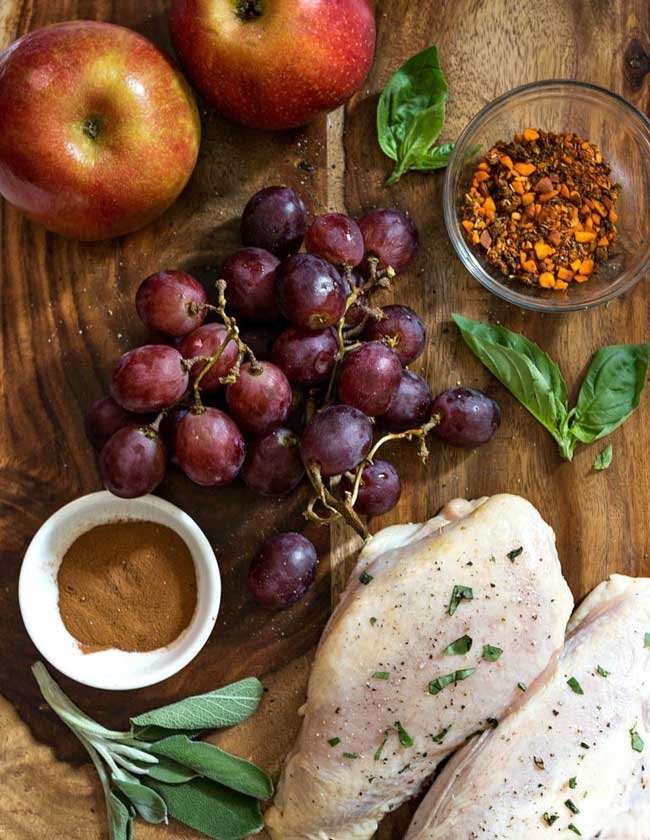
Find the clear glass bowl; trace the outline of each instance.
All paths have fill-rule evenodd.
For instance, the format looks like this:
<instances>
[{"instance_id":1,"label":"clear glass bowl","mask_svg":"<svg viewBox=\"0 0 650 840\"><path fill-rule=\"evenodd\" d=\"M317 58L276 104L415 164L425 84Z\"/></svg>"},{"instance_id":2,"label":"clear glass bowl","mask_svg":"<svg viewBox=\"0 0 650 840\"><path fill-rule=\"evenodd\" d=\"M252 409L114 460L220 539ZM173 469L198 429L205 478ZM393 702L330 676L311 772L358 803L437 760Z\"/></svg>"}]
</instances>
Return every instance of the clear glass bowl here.
<instances>
[{"instance_id":1,"label":"clear glass bowl","mask_svg":"<svg viewBox=\"0 0 650 840\"><path fill-rule=\"evenodd\" d=\"M501 298L524 308L547 312L568 311L584 309L609 301L629 290L650 271L650 120L618 95L592 84L565 80L548 80L518 87L491 102L474 117L460 136L447 167L444 189L444 215L449 236L464 266L481 284ZM612 180L622 186L618 207L618 238L612 257L584 284L571 283L565 292L526 286L517 279L509 280L467 243L460 222L459 209L470 184L475 167L483 155L499 140L510 141L515 133L531 126L554 132L573 132L597 145L612 168Z\"/></svg>"}]
</instances>

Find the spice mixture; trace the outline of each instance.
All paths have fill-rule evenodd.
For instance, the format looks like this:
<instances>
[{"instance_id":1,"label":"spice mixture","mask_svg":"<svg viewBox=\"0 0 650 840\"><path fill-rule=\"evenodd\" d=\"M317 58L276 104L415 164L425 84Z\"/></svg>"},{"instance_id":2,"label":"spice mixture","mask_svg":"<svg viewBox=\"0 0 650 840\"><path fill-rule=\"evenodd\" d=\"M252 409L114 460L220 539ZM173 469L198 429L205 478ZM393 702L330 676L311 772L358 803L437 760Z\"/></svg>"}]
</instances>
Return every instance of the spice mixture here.
<instances>
[{"instance_id":1,"label":"spice mixture","mask_svg":"<svg viewBox=\"0 0 650 840\"><path fill-rule=\"evenodd\" d=\"M142 521L119 521L95 527L77 538L64 555L58 572L59 608L65 626L85 653L114 647L126 651L149 651L163 647L174 641L190 623L196 607L197 587L194 563L187 545L175 531L157 523Z\"/></svg>"},{"instance_id":2,"label":"spice mixture","mask_svg":"<svg viewBox=\"0 0 650 840\"><path fill-rule=\"evenodd\" d=\"M555 134L528 127L511 142L498 142L479 163L462 207L462 224L469 242L483 250L488 261L498 267L503 274L527 284L564 291L571 282L586 282L601 263L606 262L616 239L617 201L621 186L612 184L609 166L596 146L571 133Z\"/></svg>"}]
</instances>

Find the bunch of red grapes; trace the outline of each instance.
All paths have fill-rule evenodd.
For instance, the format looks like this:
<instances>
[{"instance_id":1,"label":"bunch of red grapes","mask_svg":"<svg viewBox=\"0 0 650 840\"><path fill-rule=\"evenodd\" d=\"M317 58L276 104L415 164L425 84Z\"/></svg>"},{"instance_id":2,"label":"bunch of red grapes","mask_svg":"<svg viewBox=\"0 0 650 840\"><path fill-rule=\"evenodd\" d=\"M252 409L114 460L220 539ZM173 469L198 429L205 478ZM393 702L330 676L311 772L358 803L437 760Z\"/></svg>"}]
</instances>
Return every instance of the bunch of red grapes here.
<instances>
[{"instance_id":1,"label":"bunch of red grapes","mask_svg":"<svg viewBox=\"0 0 650 840\"><path fill-rule=\"evenodd\" d=\"M313 502L324 505L325 516L310 505L311 518L330 522L333 515L379 515L394 507L401 494L400 478L392 464L375 458L374 429L381 425L392 439L412 430L422 438L430 428L451 445L476 447L493 437L501 417L497 404L483 393L459 386L434 397L424 379L406 367L422 354L427 339L423 322L412 309L398 304L375 308L370 294L408 266L418 247L418 234L412 219L397 210L371 210L358 221L337 212L319 216L308 226L303 199L287 187L268 187L255 194L246 205L241 222L242 246L221 265L217 302L211 305L203 285L185 271L162 271L145 279L136 293L136 309L145 326L166 337L166 343L147 344L124 353L114 365L109 396L97 401L87 410L86 434L99 452L99 466L105 486L116 495L131 498L151 492L160 484L171 459L194 483L214 487L230 483L239 475L250 488L264 495L283 495L294 489L307 473L316 491ZM266 541L250 570L249 584L255 599L269 608L285 608L302 596L314 579L317 559L313 545L300 534L281 534Z\"/></svg>"}]
</instances>

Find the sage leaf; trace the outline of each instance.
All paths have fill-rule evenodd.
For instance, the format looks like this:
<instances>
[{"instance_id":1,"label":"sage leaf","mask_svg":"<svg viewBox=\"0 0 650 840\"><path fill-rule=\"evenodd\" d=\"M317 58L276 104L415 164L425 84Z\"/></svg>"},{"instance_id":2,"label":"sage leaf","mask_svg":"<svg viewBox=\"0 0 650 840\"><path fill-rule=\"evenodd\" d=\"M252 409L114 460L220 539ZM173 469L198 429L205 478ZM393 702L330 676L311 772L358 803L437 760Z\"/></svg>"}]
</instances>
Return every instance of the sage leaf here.
<instances>
[{"instance_id":1,"label":"sage leaf","mask_svg":"<svg viewBox=\"0 0 650 840\"><path fill-rule=\"evenodd\" d=\"M434 145L444 125L447 96L447 84L439 62L437 47L431 46L411 57L390 78L379 99L377 111L377 132L379 144L384 154L396 162L394 170L387 180L387 184L395 183L407 170L433 170L446 166L454 144L448 143L438 147Z\"/></svg>"},{"instance_id":2,"label":"sage leaf","mask_svg":"<svg viewBox=\"0 0 650 840\"><path fill-rule=\"evenodd\" d=\"M124 802L111 791L107 791L106 800L108 816L109 836L110 840L132 840L133 832L133 822L132 817Z\"/></svg>"},{"instance_id":3,"label":"sage leaf","mask_svg":"<svg viewBox=\"0 0 650 840\"><path fill-rule=\"evenodd\" d=\"M154 755L166 757L192 770L197 774L247 795L260 799L267 799L273 794L273 786L268 775L259 768L244 759L234 756L207 742L195 742L185 736L176 735L151 745L150 750Z\"/></svg>"},{"instance_id":4,"label":"sage leaf","mask_svg":"<svg viewBox=\"0 0 650 840\"><path fill-rule=\"evenodd\" d=\"M145 821L154 824L165 822L167 818L167 809L164 800L153 790L138 781L113 777L113 784L126 796L137 812Z\"/></svg>"},{"instance_id":5,"label":"sage leaf","mask_svg":"<svg viewBox=\"0 0 650 840\"><path fill-rule=\"evenodd\" d=\"M191 739L198 738L207 731L204 729L184 729L168 728L161 726L138 726L132 724L132 732L140 741L144 741L148 743L155 742L173 735L185 735Z\"/></svg>"},{"instance_id":6,"label":"sage leaf","mask_svg":"<svg viewBox=\"0 0 650 840\"><path fill-rule=\"evenodd\" d=\"M215 840L236 840L261 831L263 827L263 821L258 800L243 795L207 779L196 779L183 785L171 785L147 779L146 784L153 788L165 800L169 815Z\"/></svg>"},{"instance_id":7,"label":"sage leaf","mask_svg":"<svg viewBox=\"0 0 650 840\"><path fill-rule=\"evenodd\" d=\"M647 378L650 359L650 342L637 345L613 345L601 348L594 356L581 386L570 431L571 435L584 443L589 443L608 435L624 422L637 407Z\"/></svg>"},{"instance_id":8,"label":"sage leaf","mask_svg":"<svg viewBox=\"0 0 650 840\"><path fill-rule=\"evenodd\" d=\"M249 717L257 708L263 692L263 685L255 678L247 678L206 694L193 696L149 712L130 718L134 732L144 727L154 726L169 730L200 730L220 728L233 725Z\"/></svg>"},{"instance_id":9,"label":"sage leaf","mask_svg":"<svg viewBox=\"0 0 650 840\"><path fill-rule=\"evenodd\" d=\"M169 784L182 784L195 778L200 774L176 762L159 755L157 764L149 765L145 768L148 776L158 781L165 782Z\"/></svg>"},{"instance_id":10,"label":"sage leaf","mask_svg":"<svg viewBox=\"0 0 650 840\"><path fill-rule=\"evenodd\" d=\"M611 465L613 458L613 446L610 444L598 454L595 459L593 465L594 470L599 471L605 470Z\"/></svg>"},{"instance_id":11,"label":"sage leaf","mask_svg":"<svg viewBox=\"0 0 650 840\"><path fill-rule=\"evenodd\" d=\"M478 358L517 399L552 435L560 445L565 441L568 415L566 382L558 366L540 347L522 335L501 327L453 314L453 318L458 327L465 342Z\"/></svg>"}]
</instances>

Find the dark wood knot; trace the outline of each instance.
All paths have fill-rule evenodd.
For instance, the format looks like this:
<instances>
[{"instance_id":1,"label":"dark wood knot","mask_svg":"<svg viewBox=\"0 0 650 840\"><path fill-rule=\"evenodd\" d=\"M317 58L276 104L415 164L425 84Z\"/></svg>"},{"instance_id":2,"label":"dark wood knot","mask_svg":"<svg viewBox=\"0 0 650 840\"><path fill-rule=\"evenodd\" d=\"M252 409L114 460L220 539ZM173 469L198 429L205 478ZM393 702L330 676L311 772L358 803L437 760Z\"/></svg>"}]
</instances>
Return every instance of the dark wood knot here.
<instances>
[{"instance_id":1,"label":"dark wood knot","mask_svg":"<svg viewBox=\"0 0 650 840\"><path fill-rule=\"evenodd\" d=\"M650 70L650 56L646 51L643 44L640 40L635 38L631 40L624 54L624 75L627 82L632 90L636 91L641 88L645 76Z\"/></svg>"}]
</instances>

